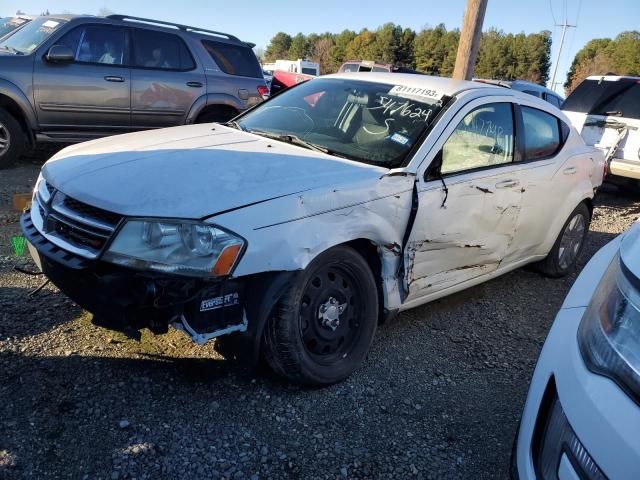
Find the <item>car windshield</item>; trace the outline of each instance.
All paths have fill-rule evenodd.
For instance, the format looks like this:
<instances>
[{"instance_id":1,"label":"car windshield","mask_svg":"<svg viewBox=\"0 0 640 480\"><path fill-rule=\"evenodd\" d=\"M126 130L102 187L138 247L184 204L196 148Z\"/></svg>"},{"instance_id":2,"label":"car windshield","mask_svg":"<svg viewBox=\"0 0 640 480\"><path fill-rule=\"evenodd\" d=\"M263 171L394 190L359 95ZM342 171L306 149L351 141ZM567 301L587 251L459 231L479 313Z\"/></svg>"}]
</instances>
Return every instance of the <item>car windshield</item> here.
<instances>
[{"instance_id":1,"label":"car windshield","mask_svg":"<svg viewBox=\"0 0 640 480\"><path fill-rule=\"evenodd\" d=\"M9 50L18 54L30 54L41 44L66 22L66 20L49 17L39 17L7 37L0 41L0 49Z\"/></svg>"},{"instance_id":2,"label":"car windshield","mask_svg":"<svg viewBox=\"0 0 640 480\"><path fill-rule=\"evenodd\" d=\"M427 88L418 88L349 79L324 79L320 78L306 82L288 90L250 111L233 124L250 132L357 161L392 168L408 164L408 156L449 98L434 90Z\"/></svg>"},{"instance_id":3,"label":"car windshield","mask_svg":"<svg viewBox=\"0 0 640 480\"><path fill-rule=\"evenodd\" d=\"M0 38L3 37L14 30L30 21L27 18L15 17L0 18Z\"/></svg>"},{"instance_id":4,"label":"car windshield","mask_svg":"<svg viewBox=\"0 0 640 480\"><path fill-rule=\"evenodd\" d=\"M579 112L595 115L604 115L640 119L640 80L627 78L614 81L602 80L585 80L569 95L562 105L562 109L566 111Z\"/></svg>"}]
</instances>

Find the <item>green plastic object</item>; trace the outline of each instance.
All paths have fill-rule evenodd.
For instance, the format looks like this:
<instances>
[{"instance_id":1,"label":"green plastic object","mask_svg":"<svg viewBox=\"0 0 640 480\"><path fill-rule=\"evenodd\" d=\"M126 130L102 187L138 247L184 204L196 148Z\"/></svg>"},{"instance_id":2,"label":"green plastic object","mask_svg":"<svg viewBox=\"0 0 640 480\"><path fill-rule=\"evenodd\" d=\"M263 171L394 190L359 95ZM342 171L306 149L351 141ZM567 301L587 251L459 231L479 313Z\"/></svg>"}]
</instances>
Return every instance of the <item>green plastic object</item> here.
<instances>
[{"instance_id":1,"label":"green plastic object","mask_svg":"<svg viewBox=\"0 0 640 480\"><path fill-rule=\"evenodd\" d=\"M11 240L15 255L19 257L24 256L25 251L27 242L25 237L21 236L15 236L11 238Z\"/></svg>"}]
</instances>

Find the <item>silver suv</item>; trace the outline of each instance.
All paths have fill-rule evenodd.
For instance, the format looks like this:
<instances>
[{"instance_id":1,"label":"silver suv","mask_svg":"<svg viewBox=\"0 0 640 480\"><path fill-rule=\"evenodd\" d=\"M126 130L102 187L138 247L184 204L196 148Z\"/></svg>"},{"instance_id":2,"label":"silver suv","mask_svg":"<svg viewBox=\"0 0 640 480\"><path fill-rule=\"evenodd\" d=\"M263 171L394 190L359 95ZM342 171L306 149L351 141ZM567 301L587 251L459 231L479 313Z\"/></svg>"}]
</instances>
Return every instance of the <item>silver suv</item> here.
<instances>
[{"instance_id":1,"label":"silver suv","mask_svg":"<svg viewBox=\"0 0 640 480\"><path fill-rule=\"evenodd\" d=\"M65 15L56 15L37 18L0 41L0 168L9 166L27 149L43 142L72 143L130 131L206 122L224 122L262 101L268 92L260 66L250 44L228 34L160 21L117 15L105 17Z\"/></svg>"}]
</instances>

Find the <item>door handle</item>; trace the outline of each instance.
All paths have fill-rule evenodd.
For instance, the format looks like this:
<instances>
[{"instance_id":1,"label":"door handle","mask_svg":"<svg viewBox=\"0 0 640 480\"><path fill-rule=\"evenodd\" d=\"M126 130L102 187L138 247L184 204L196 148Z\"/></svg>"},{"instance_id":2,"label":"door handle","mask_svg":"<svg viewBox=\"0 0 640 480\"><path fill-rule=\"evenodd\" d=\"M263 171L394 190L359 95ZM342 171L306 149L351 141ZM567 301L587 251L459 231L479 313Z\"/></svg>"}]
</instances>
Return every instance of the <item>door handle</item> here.
<instances>
[{"instance_id":1,"label":"door handle","mask_svg":"<svg viewBox=\"0 0 640 480\"><path fill-rule=\"evenodd\" d=\"M577 172L577 168L575 167L569 167L565 169L564 168L563 173L566 175L571 175L576 173Z\"/></svg>"},{"instance_id":2,"label":"door handle","mask_svg":"<svg viewBox=\"0 0 640 480\"><path fill-rule=\"evenodd\" d=\"M513 180L509 179L511 180L506 180L499 182L495 184L495 187L500 189L503 188L509 188L514 187L519 185L519 181L517 180Z\"/></svg>"},{"instance_id":3,"label":"door handle","mask_svg":"<svg viewBox=\"0 0 640 480\"><path fill-rule=\"evenodd\" d=\"M189 87L198 88L200 88L204 85L200 82L194 81L190 81L185 84Z\"/></svg>"},{"instance_id":4,"label":"door handle","mask_svg":"<svg viewBox=\"0 0 640 480\"><path fill-rule=\"evenodd\" d=\"M104 79L105 80L109 82L116 82L120 83L124 82L124 77L120 76L105 76Z\"/></svg>"}]
</instances>

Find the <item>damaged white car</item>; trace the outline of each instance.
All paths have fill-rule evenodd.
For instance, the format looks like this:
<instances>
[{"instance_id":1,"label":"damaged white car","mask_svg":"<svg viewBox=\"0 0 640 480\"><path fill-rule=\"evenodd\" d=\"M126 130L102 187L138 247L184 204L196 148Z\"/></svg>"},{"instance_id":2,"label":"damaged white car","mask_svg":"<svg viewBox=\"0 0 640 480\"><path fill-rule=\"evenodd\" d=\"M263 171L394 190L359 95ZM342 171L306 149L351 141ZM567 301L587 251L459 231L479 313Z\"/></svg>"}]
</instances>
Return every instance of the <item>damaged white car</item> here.
<instances>
[{"instance_id":1,"label":"damaged white car","mask_svg":"<svg viewBox=\"0 0 640 480\"><path fill-rule=\"evenodd\" d=\"M513 90L476 83L413 75L368 73L320 77L290 89L224 125L204 124L112 137L66 148L46 163L36 187L31 210L21 218L33 257L47 276L72 299L94 314L94 323L134 334L144 327L158 334L178 326L200 344L218 336L216 346L225 354L254 364L261 352L275 372L295 382L320 385L341 381L364 360L379 323L394 314L487 280L534 261L548 275L561 276L573 267L589 227L594 191L602 182L603 154L586 145L561 111L544 101Z\"/></svg>"}]
</instances>

